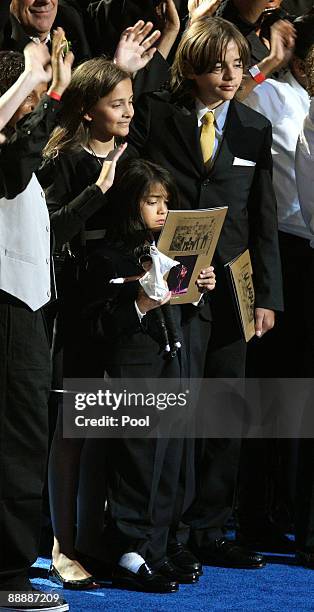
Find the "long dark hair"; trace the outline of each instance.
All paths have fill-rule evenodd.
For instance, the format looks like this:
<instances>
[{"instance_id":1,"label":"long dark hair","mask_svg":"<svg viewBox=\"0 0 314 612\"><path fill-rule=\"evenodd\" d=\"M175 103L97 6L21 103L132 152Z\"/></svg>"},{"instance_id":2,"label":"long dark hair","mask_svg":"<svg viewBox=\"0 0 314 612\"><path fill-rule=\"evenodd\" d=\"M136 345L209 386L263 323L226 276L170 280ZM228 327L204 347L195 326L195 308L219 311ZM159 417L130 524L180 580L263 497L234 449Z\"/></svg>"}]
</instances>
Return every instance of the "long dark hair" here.
<instances>
[{"instance_id":1,"label":"long dark hair","mask_svg":"<svg viewBox=\"0 0 314 612\"><path fill-rule=\"evenodd\" d=\"M174 180L168 171L160 166L147 160L137 158L123 161L118 167L114 184L109 193L107 236L108 242L112 243L122 242L132 249L141 244L150 237L150 233L145 226L141 218L140 205L141 200L147 195L152 184L160 183L168 194L168 209L179 209L178 193Z\"/></svg>"}]
</instances>

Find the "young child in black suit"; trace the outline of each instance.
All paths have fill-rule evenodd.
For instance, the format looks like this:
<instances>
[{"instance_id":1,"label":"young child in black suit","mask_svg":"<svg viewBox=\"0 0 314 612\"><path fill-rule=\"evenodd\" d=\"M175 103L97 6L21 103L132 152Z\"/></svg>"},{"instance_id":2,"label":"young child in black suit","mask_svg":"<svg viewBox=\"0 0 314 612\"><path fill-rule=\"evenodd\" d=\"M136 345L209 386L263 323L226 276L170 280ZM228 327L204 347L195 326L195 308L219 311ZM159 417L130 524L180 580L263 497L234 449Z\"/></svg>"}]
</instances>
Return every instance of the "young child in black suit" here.
<instances>
[{"instance_id":1,"label":"young child in black suit","mask_svg":"<svg viewBox=\"0 0 314 612\"><path fill-rule=\"evenodd\" d=\"M252 260L256 298L255 319L256 336L260 337L274 325L274 311L282 309L281 273L277 231L276 202L272 184L271 126L266 118L237 102L234 98L241 85L244 69L250 59L247 42L234 25L220 18L204 18L194 22L181 39L172 68L170 86L165 90L145 95L138 101L128 140L128 155L137 154L152 160L168 169L176 180L183 208L191 209L225 205L229 207L214 259L217 277L217 288L211 300L214 319L212 333L207 352L206 375L218 377L244 377L246 345L241 332L223 268L225 264L249 248ZM200 452L201 459L196 471L199 476L199 496L186 518L192 530L192 546L206 562L238 567L260 567L264 564L261 556L252 554L225 541L223 528L231 512L240 445L237 440L209 441L204 443Z\"/></svg>"},{"instance_id":2,"label":"young child in black suit","mask_svg":"<svg viewBox=\"0 0 314 612\"><path fill-rule=\"evenodd\" d=\"M148 246L153 238L157 238L165 221L168 208L178 208L175 185L169 173L155 164L141 159L132 159L119 168L109 207L110 221L103 246L90 256L87 266L87 277L84 283L87 305L86 312L97 342L102 338L106 375L123 380L134 378L148 379L157 378L170 378L177 381L191 376L191 355L200 352L199 336L210 333L209 326L202 321L200 313L202 309L191 305L171 306L172 329L168 328L169 336L175 325L182 346L171 355L164 350L165 338L164 327L170 323L167 316L161 325L161 307L170 300L169 291L163 301L149 298L138 282L110 283L110 279L135 278L144 273L137 256L140 247ZM106 440L108 459L108 500L109 516L108 537L116 564L113 575L113 586L153 592L172 592L177 590L179 582L194 583L198 580L199 564L189 570L174 566L167 558L169 535L173 523L178 523L187 500L192 500L194 488L187 470L184 495L179 490L183 467L194 447L183 436L177 436L178 421L167 429L165 437L147 438L124 437ZM212 266L204 269L196 281L201 293L214 289L215 279Z\"/></svg>"}]
</instances>

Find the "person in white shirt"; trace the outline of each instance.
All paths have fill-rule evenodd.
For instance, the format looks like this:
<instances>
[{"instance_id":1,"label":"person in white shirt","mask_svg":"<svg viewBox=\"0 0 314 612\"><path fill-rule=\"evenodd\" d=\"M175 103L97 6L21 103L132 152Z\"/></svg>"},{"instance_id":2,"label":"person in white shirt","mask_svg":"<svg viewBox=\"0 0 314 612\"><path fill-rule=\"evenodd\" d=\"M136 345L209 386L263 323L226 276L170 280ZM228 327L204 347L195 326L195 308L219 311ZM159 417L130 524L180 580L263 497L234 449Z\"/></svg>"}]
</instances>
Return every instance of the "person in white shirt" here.
<instances>
[{"instance_id":1,"label":"person in white shirt","mask_svg":"<svg viewBox=\"0 0 314 612\"><path fill-rule=\"evenodd\" d=\"M313 46L306 60L306 73L308 81L308 92L311 98L309 112L305 118L303 126L299 136L296 152L296 175L300 206L304 221L310 232L311 236L311 247L314 248L314 154L314 46Z\"/></svg>"},{"instance_id":2,"label":"person in white shirt","mask_svg":"<svg viewBox=\"0 0 314 612\"><path fill-rule=\"evenodd\" d=\"M272 376L314 376L314 361L309 360L309 353L314 352L314 329L310 322L309 296L305 299L305 288L309 280L308 276L301 278L306 269L309 275L309 263L314 256L310 241L313 237L302 216L296 182L295 153L298 137L310 106L310 101L306 86L304 70L304 60L314 41L314 14L307 14L295 20L294 24L297 35L294 53L290 60L288 70L278 79L269 78L255 88L244 101L245 104L266 116L272 122L273 134L272 154L273 158L273 182L277 199L279 235L285 292L285 313L278 319L276 328L263 343L269 354L271 344L273 358L266 361L264 357L257 375ZM298 279L298 291L296 291L294 281L296 274Z\"/></svg>"}]
</instances>

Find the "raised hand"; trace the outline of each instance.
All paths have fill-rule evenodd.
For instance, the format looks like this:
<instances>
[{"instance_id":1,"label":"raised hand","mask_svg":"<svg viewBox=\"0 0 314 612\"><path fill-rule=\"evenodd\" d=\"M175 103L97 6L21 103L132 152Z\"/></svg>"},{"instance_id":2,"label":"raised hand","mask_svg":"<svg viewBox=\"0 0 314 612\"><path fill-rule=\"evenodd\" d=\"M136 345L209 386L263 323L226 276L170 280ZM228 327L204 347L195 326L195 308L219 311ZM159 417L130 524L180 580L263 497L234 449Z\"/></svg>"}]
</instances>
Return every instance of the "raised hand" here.
<instances>
[{"instance_id":1,"label":"raised hand","mask_svg":"<svg viewBox=\"0 0 314 612\"><path fill-rule=\"evenodd\" d=\"M156 11L161 23L161 36L158 45L158 51L166 60L180 31L180 20L173 0L167 0L164 2L160 2L157 6Z\"/></svg>"},{"instance_id":2,"label":"raised hand","mask_svg":"<svg viewBox=\"0 0 314 612\"><path fill-rule=\"evenodd\" d=\"M189 0L188 4L188 8L190 19L190 23L194 22L197 19L207 16L213 16L220 5L222 0Z\"/></svg>"},{"instance_id":3,"label":"raised hand","mask_svg":"<svg viewBox=\"0 0 314 612\"><path fill-rule=\"evenodd\" d=\"M178 13L175 4L173 0L167 0L159 3L156 8L156 13L159 19L160 23L160 28L163 34L166 31L173 31L177 34L180 29L180 21Z\"/></svg>"},{"instance_id":4,"label":"raised hand","mask_svg":"<svg viewBox=\"0 0 314 612\"><path fill-rule=\"evenodd\" d=\"M96 184L102 191L104 194L111 187L114 181L116 166L118 160L121 156L127 147L127 143L124 143L117 148L110 152L103 164L98 180L97 179Z\"/></svg>"},{"instance_id":5,"label":"raised hand","mask_svg":"<svg viewBox=\"0 0 314 612\"><path fill-rule=\"evenodd\" d=\"M71 81L72 65L74 60L74 56L72 52L68 50L68 43L65 37L64 30L59 26L53 33L51 58L52 72L52 83L48 93L52 91L56 92L61 96Z\"/></svg>"},{"instance_id":6,"label":"raised hand","mask_svg":"<svg viewBox=\"0 0 314 612\"><path fill-rule=\"evenodd\" d=\"M289 22L285 20L279 20L272 25L270 30L271 34L270 44L271 42L270 57L276 61L276 68L287 65L292 56L294 48L296 34L294 26Z\"/></svg>"},{"instance_id":7,"label":"raised hand","mask_svg":"<svg viewBox=\"0 0 314 612\"><path fill-rule=\"evenodd\" d=\"M143 20L139 20L134 26L126 28L122 33L114 56L114 62L123 70L131 74L132 74L145 67L152 58L157 48L153 46L159 38L161 34L159 30L156 30L151 33L153 26L152 22L145 23Z\"/></svg>"},{"instance_id":8,"label":"raised hand","mask_svg":"<svg viewBox=\"0 0 314 612\"><path fill-rule=\"evenodd\" d=\"M50 56L47 48L45 44L37 44L33 42L27 45L24 50L25 64L25 68L23 72L17 80L0 98L0 131L8 123L16 111L25 101L27 97L40 83L46 83L51 80L52 72L50 61ZM4 142L2 134L0 137L0 145Z\"/></svg>"},{"instance_id":9,"label":"raised hand","mask_svg":"<svg viewBox=\"0 0 314 612\"><path fill-rule=\"evenodd\" d=\"M258 63L257 65L260 71L267 77L280 68L288 63L293 53L295 37L296 35L294 26L289 22L285 20L280 20L271 26L271 46L269 55ZM247 97L257 84L250 75L244 75L242 84L236 95L237 99L242 101Z\"/></svg>"}]
</instances>

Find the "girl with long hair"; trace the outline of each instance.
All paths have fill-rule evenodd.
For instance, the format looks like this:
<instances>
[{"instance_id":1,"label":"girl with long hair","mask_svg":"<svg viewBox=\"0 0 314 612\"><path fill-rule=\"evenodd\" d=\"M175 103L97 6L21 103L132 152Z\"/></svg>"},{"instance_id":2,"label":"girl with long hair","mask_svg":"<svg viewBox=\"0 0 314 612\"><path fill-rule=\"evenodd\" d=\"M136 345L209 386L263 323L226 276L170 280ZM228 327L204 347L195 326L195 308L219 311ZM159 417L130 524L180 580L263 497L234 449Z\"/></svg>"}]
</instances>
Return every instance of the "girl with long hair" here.
<instances>
[{"instance_id":1,"label":"girl with long hair","mask_svg":"<svg viewBox=\"0 0 314 612\"><path fill-rule=\"evenodd\" d=\"M84 332L79 319L80 303L79 279L86 255L92 251L105 233L106 193L113 183L116 162L127 145L118 145L128 133L130 121L133 115L132 84L129 74L123 71L112 61L101 57L84 62L74 70L68 93L63 98L59 122L44 151L45 162L41 171L41 179L46 188L46 198L51 217L51 224L56 236L58 301L58 310L53 343L54 361L53 389L63 389L63 377L103 376L102 355L89 352L84 343ZM58 400L58 420L52 444L49 465L49 489L54 538L50 578L68 588L76 589L93 587L96 583L90 573L79 563L75 549L76 508L81 454L83 439L62 439L62 402Z\"/></svg>"}]
</instances>

